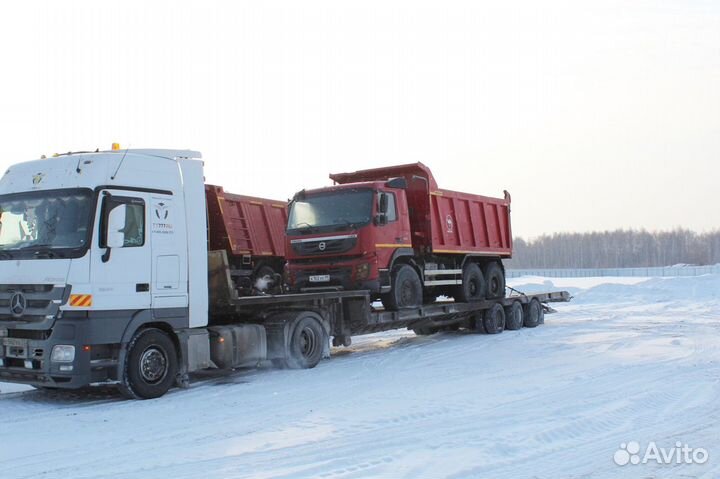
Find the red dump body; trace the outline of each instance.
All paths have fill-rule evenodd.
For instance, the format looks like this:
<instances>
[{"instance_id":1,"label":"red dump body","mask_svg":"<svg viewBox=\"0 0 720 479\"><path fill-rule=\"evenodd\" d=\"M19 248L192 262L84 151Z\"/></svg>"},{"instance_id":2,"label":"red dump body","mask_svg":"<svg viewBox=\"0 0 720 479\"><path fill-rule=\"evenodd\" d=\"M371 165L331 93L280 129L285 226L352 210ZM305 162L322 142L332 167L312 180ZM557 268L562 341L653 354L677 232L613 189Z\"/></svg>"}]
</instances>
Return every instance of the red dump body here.
<instances>
[{"instance_id":1,"label":"red dump body","mask_svg":"<svg viewBox=\"0 0 720 479\"><path fill-rule=\"evenodd\" d=\"M510 196L506 191L504 198L495 198L440 189L428 167L421 163L415 163L330 175L331 179L340 184L387 180L400 177L404 178L407 183L406 193L413 248L417 251L438 254L483 254L504 257L512 257L512 239L510 219Z\"/></svg>"},{"instance_id":2,"label":"red dump body","mask_svg":"<svg viewBox=\"0 0 720 479\"><path fill-rule=\"evenodd\" d=\"M285 256L285 232L287 221L287 207L285 202L226 193L221 186L206 185L205 188L208 211L209 235L210 250L226 250L230 256L276 257L281 258Z\"/></svg>"}]
</instances>

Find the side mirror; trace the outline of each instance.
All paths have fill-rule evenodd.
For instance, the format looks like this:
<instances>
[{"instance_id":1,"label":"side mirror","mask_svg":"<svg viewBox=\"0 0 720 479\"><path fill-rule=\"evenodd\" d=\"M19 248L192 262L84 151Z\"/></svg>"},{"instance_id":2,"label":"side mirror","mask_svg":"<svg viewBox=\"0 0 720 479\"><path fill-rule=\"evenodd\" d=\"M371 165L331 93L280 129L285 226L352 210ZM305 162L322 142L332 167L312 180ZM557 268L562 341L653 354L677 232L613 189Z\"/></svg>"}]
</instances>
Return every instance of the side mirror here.
<instances>
[{"instance_id":1,"label":"side mirror","mask_svg":"<svg viewBox=\"0 0 720 479\"><path fill-rule=\"evenodd\" d=\"M387 224L387 215L383 213L378 213L374 218L374 224L378 226L383 226Z\"/></svg>"},{"instance_id":2,"label":"side mirror","mask_svg":"<svg viewBox=\"0 0 720 479\"><path fill-rule=\"evenodd\" d=\"M398 177L390 180L385 183L385 186L389 188L398 189L407 189L408 186L407 181L404 177Z\"/></svg>"},{"instance_id":3,"label":"side mirror","mask_svg":"<svg viewBox=\"0 0 720 479\"><path fill-rule=\"evenodd\" d=\"M111 210L108 216L107 237L107 248L120 248L124 246L125 238L124 227L125 229L126 210L127 206L123 204L116 207Z\"/></svg>"}]
</instances>

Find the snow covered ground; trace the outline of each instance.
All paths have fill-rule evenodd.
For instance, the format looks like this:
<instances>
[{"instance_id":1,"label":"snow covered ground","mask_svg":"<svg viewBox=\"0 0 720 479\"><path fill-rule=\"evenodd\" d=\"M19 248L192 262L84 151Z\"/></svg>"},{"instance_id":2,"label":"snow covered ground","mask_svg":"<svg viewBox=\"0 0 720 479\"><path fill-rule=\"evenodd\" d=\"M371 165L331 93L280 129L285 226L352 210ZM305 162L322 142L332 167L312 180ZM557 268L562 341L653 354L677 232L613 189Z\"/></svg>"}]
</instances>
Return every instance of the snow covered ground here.
<instances>
[{"instance_id":1,"label":"snow covered ground","mask_svg":"<svg viewBox=\"0 0 720 479\"><path fill-rule=\"evenodd\" d=\"M168 396L152 401L124 401L112 392L48 393L0 383L0 478L183 478L306 477L337 478L392 477L509 478L720 477L720 279L720 275L688 278L654 279L633 278L551 279L528 277L513 279L512 286L528 291L568 288L575 297L571 303L557 305L558 314L548 316L544 326L489 337L459 332L417 338L412 332L399 331L358 338L351 348L334 350L334 358L306 371L255 370L197 378L189 390L173 390ZM678 443L707 451L705 464L615 464L613 457L629 459L636 441L643 455L651 441L668 452Z\"/></svg>"}]
</instances>

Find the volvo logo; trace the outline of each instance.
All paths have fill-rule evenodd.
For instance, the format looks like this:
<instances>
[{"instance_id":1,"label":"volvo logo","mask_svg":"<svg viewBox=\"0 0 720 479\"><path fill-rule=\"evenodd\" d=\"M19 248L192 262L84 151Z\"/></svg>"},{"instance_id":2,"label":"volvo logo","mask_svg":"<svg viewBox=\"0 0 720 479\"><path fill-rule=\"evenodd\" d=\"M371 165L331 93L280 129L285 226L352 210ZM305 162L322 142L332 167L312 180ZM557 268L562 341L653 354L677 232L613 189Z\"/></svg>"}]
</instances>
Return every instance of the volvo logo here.
<instances>
[{"instance_id":1,"label":"volvo logo","mask_svg":"<svg viewBox=\"0 0 720 479\"><path fill-rule=\"evenodd\" d=\"M25 296L21 292L17 292L12 295L10 299L10 310L14 317L18 317L22 316L27 306L27 302Z\"/></svg>"},{"instance_id":2,"label":"volvo logo","mask_svg":"<svg viewBox=\"0 0 720 479\"><path fill-rule=\"evenodd\" d=\"M324 251L326 248L326 243L323 241L318 244L318 248L320 251Z\"/></svg>"}]
</instances>

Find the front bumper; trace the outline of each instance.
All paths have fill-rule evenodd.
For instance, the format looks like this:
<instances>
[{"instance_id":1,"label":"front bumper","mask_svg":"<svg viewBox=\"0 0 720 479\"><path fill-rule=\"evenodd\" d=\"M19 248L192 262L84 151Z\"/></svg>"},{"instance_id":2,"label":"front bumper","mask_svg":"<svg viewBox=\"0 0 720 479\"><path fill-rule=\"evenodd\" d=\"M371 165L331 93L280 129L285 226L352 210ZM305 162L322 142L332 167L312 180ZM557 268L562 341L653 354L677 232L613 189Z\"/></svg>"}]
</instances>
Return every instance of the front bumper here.
<instances>
[{"instance_id":1,"label":"front bumper","mask_svg":"<svg viewBox=\"0 0 720 479\"><path fill-rule=\"evenodd\" d=\"M308 264L289 264L289 269L291 285L294 291L351 290L368 290L374 293L380 292L380 282L378 275L376 262L366 259L343 263L327 264L312 263ZM357 266L363 264L369 264L369 272L366 278L358 279L356 273ZM327 277L327 280L317 281L310 281L314 278Z\"/></svg>"},{"instance_id":2,"label":"front bumper","mask_svg":"<svg viewBox=\"0 0 720 479\"><path fill-rule=\"evenodd\" d=\"M77 319L58 319L51 330L38 330L22 329L20 325L6 330L0 323L0 358L3 364L0 368L0 381L26 384L35 386L74 389L97 383L112 382L116 379L117 362L112 360L93 360L93 353L98 354L94 347L85 348L89 325L86 317ZM70 345L75 347L75 359L71 362L51 362L52 349L56 345ZM73 370L67 370L70 365Z\"/></svg>"}]
</instances>

